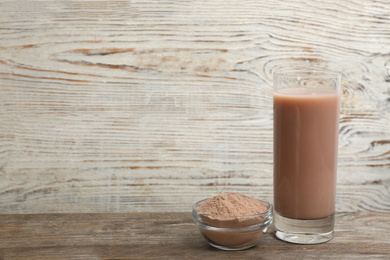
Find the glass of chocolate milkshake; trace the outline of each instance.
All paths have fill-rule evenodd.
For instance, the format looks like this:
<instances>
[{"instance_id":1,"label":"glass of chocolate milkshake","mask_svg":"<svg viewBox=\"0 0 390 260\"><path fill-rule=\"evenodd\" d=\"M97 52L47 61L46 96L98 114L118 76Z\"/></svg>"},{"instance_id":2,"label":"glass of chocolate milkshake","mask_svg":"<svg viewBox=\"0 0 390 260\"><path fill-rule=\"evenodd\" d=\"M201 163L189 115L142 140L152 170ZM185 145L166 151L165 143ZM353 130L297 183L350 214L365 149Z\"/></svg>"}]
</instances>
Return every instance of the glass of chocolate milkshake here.
<instances>
[{"instance_id":1,"label":"glass of chocolate milkshake","mask_svg":"<svg viewBox=\"0 0 390 260\"><path fill-rule=\"evenodd\" d=\"M273 84L274 90L273 96L274 104L273 108L274 116L274 219L276 237L284 241L302 244L315 244L332 240L334 227L336 186L336 174L338 145L340 94L340 85L341 77L339 73L327 71L308 69L287 69L274 72Z\"/></svg>"}]
</instances>

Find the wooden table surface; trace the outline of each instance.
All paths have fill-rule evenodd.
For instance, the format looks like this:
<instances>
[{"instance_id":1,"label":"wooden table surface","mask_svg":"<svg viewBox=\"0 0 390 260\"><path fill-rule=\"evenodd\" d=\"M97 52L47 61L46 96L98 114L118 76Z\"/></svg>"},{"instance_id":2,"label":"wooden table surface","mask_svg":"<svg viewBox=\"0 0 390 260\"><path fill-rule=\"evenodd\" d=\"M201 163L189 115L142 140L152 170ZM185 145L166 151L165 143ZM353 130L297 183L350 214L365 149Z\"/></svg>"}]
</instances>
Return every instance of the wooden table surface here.
<instances>
[{"instance_id":1,"label":"wooden table surface","mask_svg":"<svg viewBox=\"0 0 390 260\"><path fill-rule=\"evenodd\" d=\"M361 212L355 213L340 213L336 215L335 237L327 243L316 245L299 245L283 242L275 238L273 234L273 227L269 229L259 245L248 250L231 252L214 249L204 241L192 221L190 212L150 213L68 214L0 215L0 259L225 259L390 259L390 215L386 213Z\"/></svg>"}]
</instances>

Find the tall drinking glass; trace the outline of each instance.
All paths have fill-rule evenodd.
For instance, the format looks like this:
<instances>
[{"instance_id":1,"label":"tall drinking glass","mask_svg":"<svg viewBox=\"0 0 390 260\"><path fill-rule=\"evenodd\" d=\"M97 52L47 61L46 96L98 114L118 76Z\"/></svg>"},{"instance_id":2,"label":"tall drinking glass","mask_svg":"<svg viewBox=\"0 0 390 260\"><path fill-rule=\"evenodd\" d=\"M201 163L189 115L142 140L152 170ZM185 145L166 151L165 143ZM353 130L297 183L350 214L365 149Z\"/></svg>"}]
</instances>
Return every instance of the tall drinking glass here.
<instances>
[{"instance_id":1,"label":"tall drinking glass","mask_svg":"<svg viewBox=\"0 0 390 260\"><path fill-rule=\"evenodd\" d=\"M341 74L335 72L307 69L288 69L278 71L273 75L274 91L273 95L274 103L274 219L276 237L284 241L302 244L314 244L321 243L331 240L333 236L335 212L336 176L338 144L340 95Z\"/></svg>"}]
</instances>

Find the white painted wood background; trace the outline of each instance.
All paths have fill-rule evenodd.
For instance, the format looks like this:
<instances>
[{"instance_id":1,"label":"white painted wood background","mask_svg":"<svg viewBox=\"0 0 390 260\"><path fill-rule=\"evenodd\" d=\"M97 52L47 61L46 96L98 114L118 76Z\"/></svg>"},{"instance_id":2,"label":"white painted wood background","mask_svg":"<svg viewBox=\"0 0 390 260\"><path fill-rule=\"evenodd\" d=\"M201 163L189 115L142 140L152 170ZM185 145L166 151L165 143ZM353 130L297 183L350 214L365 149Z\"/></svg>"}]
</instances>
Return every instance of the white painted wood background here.
<instances>
[{"instance_id":1,"label":"white painted wood background","mask_svg":"<svg viewBox=\"0 0 390 260\"><path fill-rule=\"evenodd\" d=\"M337 198L337 210L347 212L366 210L390 212L390 1L386 0L295 0L281 1L242 0L90 1L56 0L37 1L0 0L0 213L190 211L192 202L222 192L235 191L272 201L272 73L281 67L301 65L341 71L343 75Z\"/></svg>"}]
</instances>

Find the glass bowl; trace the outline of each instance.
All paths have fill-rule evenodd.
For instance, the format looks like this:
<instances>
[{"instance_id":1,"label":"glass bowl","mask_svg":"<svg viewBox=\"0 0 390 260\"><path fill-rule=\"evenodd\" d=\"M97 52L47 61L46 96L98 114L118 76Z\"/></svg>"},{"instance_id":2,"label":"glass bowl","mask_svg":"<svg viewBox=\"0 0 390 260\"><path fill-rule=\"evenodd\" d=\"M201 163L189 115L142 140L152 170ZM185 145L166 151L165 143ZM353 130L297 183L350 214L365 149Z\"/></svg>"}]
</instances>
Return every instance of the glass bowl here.
<instances>
[{"instance_id":1,"label":"glass bowl","mask_svg":"<svg viewBox=\"0 0 390 260\"><path fill-rule=\"evenodd\" d=\"M255 215L237 216L228 216L208 214L200 211L196 207L208 199L204 199L194 204L192 208L193 222L199 229L204 239L213 247L224 250L242 250L250 248L258 244L264 234L272 223L273 219L273 208L271 204L265 201L259 200L268 206L267 211Z\"/></svg>"}]
</instances>

